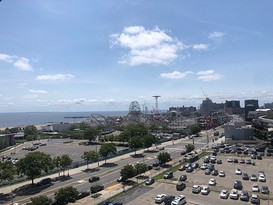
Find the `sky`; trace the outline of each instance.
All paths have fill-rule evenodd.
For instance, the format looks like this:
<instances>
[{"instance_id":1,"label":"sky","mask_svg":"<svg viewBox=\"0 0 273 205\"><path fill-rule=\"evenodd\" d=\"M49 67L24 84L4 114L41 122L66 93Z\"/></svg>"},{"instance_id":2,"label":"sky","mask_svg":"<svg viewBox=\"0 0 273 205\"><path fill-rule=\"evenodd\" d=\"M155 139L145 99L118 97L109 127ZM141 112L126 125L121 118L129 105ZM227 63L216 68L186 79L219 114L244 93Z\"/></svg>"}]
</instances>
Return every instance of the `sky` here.
<instances>
[{"instance_id":1,"label":"sky","mask_svg":"<svg viewBox=\"0 0 273 205\"><path fill-rule=\"evenodd\" d=\"M0 8L0 112L110 111L127 111L132 101L137 101L143 109L145 105L150 111L155 109L155 95L159 95L158 102L159 109L165 110L172 106L200 106L204 98L209 97L213 102L222 103L228 100L240 100L243 108L245 99L258 99L260 107L267 102L273 102L273 32L272 21L273 0L243 0L211 0L207 1L199 0L188 1L182 0L165 1L161 0L57 0L1 0Z\"/></svg>"}]
</instances>

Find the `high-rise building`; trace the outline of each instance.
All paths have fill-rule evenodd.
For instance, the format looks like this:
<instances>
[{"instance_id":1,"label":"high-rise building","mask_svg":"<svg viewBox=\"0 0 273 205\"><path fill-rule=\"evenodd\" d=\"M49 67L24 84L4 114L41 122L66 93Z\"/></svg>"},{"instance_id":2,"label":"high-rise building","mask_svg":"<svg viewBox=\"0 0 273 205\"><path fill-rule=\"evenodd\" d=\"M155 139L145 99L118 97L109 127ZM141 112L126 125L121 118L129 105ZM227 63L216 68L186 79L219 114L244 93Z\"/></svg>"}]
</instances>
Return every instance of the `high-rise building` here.
<instances>
[{"instance_id":1,"label":"high-rise building","mask_svg":"<svg viewBox=\"0 0 273 205\"><path fill-rule=\"evenodd\" d=\"M248 99L250 100L245 100L245 120L246 120L250 119L248 118L248 114L250 111L254 111L259 108L258 100L252 99Z\"/></svg>"},{"instance_id":2,"label":"high-rise building","mask_svg":"<svg viewBox=\"0 0 273 205\"><path fill-rule=\"evenodd\" d=\"M230 114L240 114L241 112L241 110L240 101L237 101L234 100L230 101L226 101L225 104L225 109L224 107L225 113Z\"/></svg>"},{"instance_id":3,"label":"high-rise building","mask_svg":"<svg viewBox=\"0 0 273 205\"><path fill-rule=\"evenodd\" d=\"M222 103L216 103L212 102L212 100L208 98L204 99L206 100L203 100L201 105L200 106L200 113L203 115L209 115L214 112L216 111L223 110L224 108L224 104Z\"/></svg>"}]
</instances>

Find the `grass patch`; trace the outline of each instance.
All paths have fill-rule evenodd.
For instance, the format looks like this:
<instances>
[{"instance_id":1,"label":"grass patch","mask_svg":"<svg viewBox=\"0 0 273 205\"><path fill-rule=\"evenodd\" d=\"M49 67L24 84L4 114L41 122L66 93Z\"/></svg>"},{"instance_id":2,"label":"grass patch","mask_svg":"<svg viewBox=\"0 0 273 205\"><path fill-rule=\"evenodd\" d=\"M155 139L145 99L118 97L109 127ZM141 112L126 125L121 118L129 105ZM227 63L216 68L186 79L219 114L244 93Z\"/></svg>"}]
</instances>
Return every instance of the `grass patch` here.
<instances>
[{"instance_id":1,"label":"grass patch","mask_svg":"<svg viewBox=\"0 0 273 205\"><path fill-rule=\"evenodd\" d=\"M93 198L97 198L103 194L100 193L96 193L90 196Z\"/></svg>"},{"instance_id":2,"label":"grass patch","mask_svg":"<svg viewBox=\"0 0 273 205\"><path fill-rule=\"evenodd\" d=\"M200 159L210 154L212 152L208 152L207 151L203 152L198 155L198 159Z\"/></svg>"}]
</instances>

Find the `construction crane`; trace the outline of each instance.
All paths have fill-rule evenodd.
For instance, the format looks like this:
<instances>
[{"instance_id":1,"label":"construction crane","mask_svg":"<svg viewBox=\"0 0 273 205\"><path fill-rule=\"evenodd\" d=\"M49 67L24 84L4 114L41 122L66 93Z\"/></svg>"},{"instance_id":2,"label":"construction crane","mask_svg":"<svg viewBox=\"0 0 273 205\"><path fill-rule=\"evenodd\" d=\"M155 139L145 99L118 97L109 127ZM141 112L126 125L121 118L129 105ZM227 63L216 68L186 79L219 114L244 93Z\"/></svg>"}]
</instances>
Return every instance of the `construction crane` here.
<instances>
[{"instance_id":1,"label":"construction crane","mask_svg":"<svg viewBox=\"0 0 273 205\"><path fill-rule=\"evenodd\" d=\"M205 117L204 115L205 123L206 132L207 142L207 146L209 144L208 129L208 119L209 121L208 116L208 112L207 105L208 104L204 103ZM206 101L208 98L203 89L201 88L203 94L205 98Z\"/></svg>"}]
</instances>

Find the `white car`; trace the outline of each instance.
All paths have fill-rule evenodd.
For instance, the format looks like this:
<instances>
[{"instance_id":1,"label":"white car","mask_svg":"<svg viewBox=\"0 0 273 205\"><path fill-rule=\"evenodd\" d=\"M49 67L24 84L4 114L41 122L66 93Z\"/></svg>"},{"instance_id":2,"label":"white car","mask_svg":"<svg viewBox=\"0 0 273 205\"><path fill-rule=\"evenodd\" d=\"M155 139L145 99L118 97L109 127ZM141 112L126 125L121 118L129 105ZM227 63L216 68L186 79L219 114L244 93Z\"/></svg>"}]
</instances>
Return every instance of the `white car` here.
<instances>
[{"instance_id":1,"label":"white car","mask_svg":"<svg viewBox=\"0 0 273 205\"><path fill-rule=\"evenodd\" d=\"M236 175L241 175L242 173L243 172L239 169L236 169L235 172Z\"/></svg>"},{"instance_id":2,"label":"white car","mask_svg":"<svg viewBox=\"0 0 273 205\"><path fill-rule=\"evenodd\" d=\"M180 196L176 196L171 203L171 205L181 205L186 203L186 199L184 195L178 195Z\"/></svg>"},{"instance_id":3,"label":"white car","mask_svg":"<svg viewBox=\"0 0 273 205\"><path fill-rule=\"evenodd\" d=\"M257 181L257 176L254 174L252 174L250 180L253 181Z\"/></svg>"},{"instance_id":4,"label":"white car","mask_svg":"<svg viewBox=\"0 0 273 205\"><path fill-rule=\"evenodd\" d=\"M206 165L205 163L201 165L200 169L203 170L207 169L207 163Z\"/></svg>"},{"instance_id":5,"label":"white car","mask_svg":"<svg viewBox=\"0 0 273 205\"><path fill-rule=\"evenodd\" d=\"M253 184L252 189L253 192L259 192L260 190L258 184L254 183L256 184Z\"/></svg>"},{"instance_id":6,"label":"white car","mask_svg":"<svg viewBox=\"0 0 273 205\"><path fill-rule=\"evenodd\" d=\"M166 194L158 194L155 198L155 203L162 203L164 200L166 196Z\"/></svg>"},{"instance_id":7,"label":"white car","mask_svg":"<svg viewBox=\"0 0 273 205\"><path fill-rule=\"evenodd\" d=\"M236 189L232 189L230 193L230 199L236 199L236 201L239 197L238 192Z\"/></svg>"},{"instance_id":8,"label":"white car","mask_svg":"<svg viewBox=\"0 0 273 205\"><path fill-rule=\"evenodd\" d=\"M228 191L226 190L222 190L220 193L220 198L223 199L227 199L228 197Z\"/></svg>"},{"instance_id":9,"label":"white car","mask_svg":"<svg viewBox=\"0 0 273 205\"><path fill-rule=\"evenodd\" d=\"M203 186L201 192L202 195L208 195L210 192L210 188L207 186Z\"/></svg>"},{"instance_id":10,"label":"white car","mask_svg":"<svg viewBox=\"0 0 273 205\"><path fill-rule=\"evenodd\" d=\"M258 180L260 182L266 182L266 179L264 175L259 175Z\"/></svg>"},{"instance_id":11,"label":"white car","mask_svg":"<svg viewBox=\"0 0 273 205\"><path fill-rule=\"evenodd\" d=\"M228 158L227 161L229 162L233 162L233 159L232 158Z\"/></svg>"},{"instance_id":12,"label":"white car","mask_svg":"<svg viewBox=\"0 0 273 205\"><path fill-rule=\"evenodd\" d=\"M210 179L209 183L207 184L214 186L216 185L216 179Z\"/></svg>"},{"instance_id":13,"label":"white car","mask_svg":"<svg viewBox=\"0 0 273 205\"><path fill-rule=\"evenodd\" d=\"M225 177L225 172L224 171L220 171L219 173L219 177Z\"/></svg>"}]
</instances>

